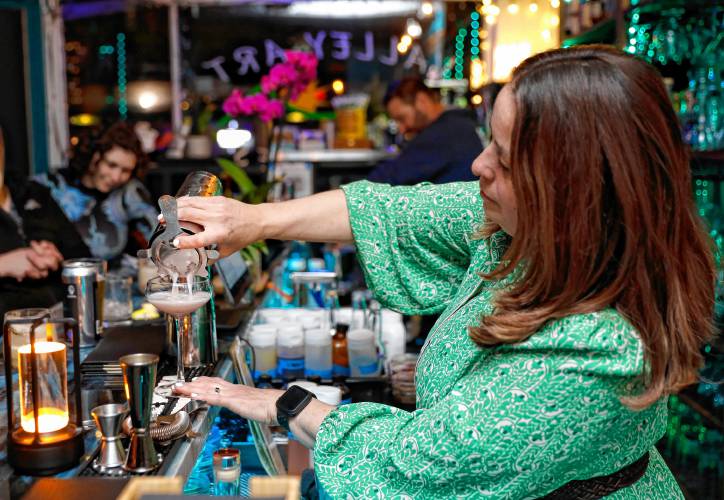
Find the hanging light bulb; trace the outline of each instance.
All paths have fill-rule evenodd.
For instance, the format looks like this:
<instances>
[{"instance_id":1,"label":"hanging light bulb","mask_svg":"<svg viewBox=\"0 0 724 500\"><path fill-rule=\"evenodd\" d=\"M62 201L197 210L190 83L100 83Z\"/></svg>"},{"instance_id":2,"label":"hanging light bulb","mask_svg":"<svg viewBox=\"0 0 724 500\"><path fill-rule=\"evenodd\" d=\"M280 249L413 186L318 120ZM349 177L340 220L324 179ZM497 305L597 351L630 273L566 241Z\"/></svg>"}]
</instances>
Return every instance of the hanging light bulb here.
<instances>
[{"instance_id":1,"label":"hanging light bulb","mask_svg":"<svg viewBox=\"0 0 724 500\"><path fill-rule=\"evenodd\" d=\"M519 7L517 3L512 3L508 5L507 10L511 15L516 15L519 11Z\"/></svg>"},{"instance_id":2,"label":"hanging light bulb","mask_svg":"<svg viewBox=\"0 0 724 500\"><path fill-rule=\"evenodd\" d=\"M529 11L532 13L536 13L538 10L538 4L534 2L529 5Z\"/></svg>"},{"instance_id":3,"label":"hanging light bulb","mask_svg":"<svg viewBox=\"0 0 724 500\"><path fill-rule=\"evenodd\" d=\"M420 8L421 13L424 17L428 17L432 15L434 10L433 6L431 1L423 1Z\"/></svg>"},{"instance_id":4,"label":"hanging light bulb","mask_svg":"<svg viewBox=\"0 0 724 500\"><path fill-rule=\"evenodd\" d=\"M406 32L409 36L413 38L417 38L421 36L422 32L422 28L419 22L415 19L409 18L406 23Z\"/></svg>"}]
</instances>

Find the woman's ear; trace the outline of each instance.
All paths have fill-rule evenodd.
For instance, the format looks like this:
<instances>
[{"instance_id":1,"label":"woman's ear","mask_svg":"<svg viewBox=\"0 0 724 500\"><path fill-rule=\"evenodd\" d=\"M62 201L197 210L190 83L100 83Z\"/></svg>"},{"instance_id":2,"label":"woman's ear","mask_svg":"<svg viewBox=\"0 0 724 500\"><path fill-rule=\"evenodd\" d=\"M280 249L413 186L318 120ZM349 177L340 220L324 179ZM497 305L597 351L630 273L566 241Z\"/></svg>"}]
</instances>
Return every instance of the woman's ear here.
<instances>
[{"instance_id":1,"label":"woman's ear","mask_svg":"<svg viewBox=\"0 0 724 500\"><path fill-rule=\"evenodd\" d=\"M96 152L92 156L88 166L87 173L91 173L95 171L98 163L101 157L100 153Z\"/></svg>"}]
</instances>

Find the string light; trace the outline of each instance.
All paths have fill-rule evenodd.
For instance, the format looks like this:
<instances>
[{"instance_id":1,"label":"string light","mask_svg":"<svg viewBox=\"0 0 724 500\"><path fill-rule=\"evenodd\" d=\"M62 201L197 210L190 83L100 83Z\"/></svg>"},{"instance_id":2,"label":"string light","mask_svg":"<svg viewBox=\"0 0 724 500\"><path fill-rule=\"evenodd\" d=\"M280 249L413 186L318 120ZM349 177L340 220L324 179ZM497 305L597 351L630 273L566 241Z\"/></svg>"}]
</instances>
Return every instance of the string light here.
<instances>
[{"instance_id":1,"label":"string light","mask_svg":"<svg viewBox=\"0 0 724 500\"><path fill-rule=\"evenodd\" d=\"M517 3L512 3L508 5L507 10L511 15L516 15L519 11L519 7Z\"/></svg>"},{"instance_id":2,"label":"string light","mask_svg":"<svg viewBox=\"0 0 724 500\"><path fill-rule=\"evenodd\" d=\"M424 17L428 17L432 15L434 9L431 1L423 1L421 5L421 12Z\"/></svg>"},{"instance_id":3,"label":"string light","mask_svg":"<svg viewBox=\"0 0 724 500\"><path fill-rule=\"evenodd\" d=\"M463 76L464 46L464 41L468 31L464 28L460 28L457 35L456 39L455 62L455 79L462 80L464 75Z\"/></svg>"},{"instance_id":4,"label":"string light","mask_svg":"<svg viewBox=\"0 0 724 500\"><path fill-rule=\"evenodd\" d=\"M535 13L537 12L539 7L538 7L537 3L534 2L529 5L529 10L531 13Z\"/></svg>"},{"instance_id":5,"label":"string light","mask_svg":"<svg viewBox=\"0 0 724 500\"><path fill-rule=\"evenodd\" d=\"M558 0L551 0L551 7L555 9L556 9L560 7L560 1Z\"/></svg>"},{"instance_id":6,"label":"string light","mask_svg":"<svg viewBox=\"0 0 724 500\"><path fill-rule=\"evenodd\" d=\"M117 72L117 78L119 97L118 104L118 108L121 119L126 120L128 112L127 101L127 81L126 60L125 33L118 33L116 37Z\"/></svg>"},{"instance_id":7,"label":"string light","mask_svg":"<svg viewBox=\"0 0 724 500\"><path fill-rule=\"evenodd\" d=\"M471 97L471 102L472 104L477 106L481 104L482 104L483 100L482 96L478 94L476 94Z\"/></svg>"}]
</instances>

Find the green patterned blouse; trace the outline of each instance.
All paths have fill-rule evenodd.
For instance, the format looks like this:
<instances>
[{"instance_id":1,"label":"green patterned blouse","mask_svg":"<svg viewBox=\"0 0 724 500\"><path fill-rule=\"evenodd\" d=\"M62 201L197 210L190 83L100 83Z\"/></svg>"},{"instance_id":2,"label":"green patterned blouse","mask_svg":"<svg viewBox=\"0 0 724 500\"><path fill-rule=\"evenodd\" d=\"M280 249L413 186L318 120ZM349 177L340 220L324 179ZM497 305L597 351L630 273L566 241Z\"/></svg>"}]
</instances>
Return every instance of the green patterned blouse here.
<instances>
[{"instance_id":1,"label":"green patterned blouse","mask_svg":"<svg viewBox=\"0 0 724 500\"><path fill-rule=\"evenodd\" d=\"M523 343L481 349L468 338L467 327L477 323L481 314L491 314L493 293L507 283L483 281L477 273L493 270L510 241L502 231L485 240L471 238L473 230L482 220L482 203L477 182L395 187L363 181L344 186L355 242L368 285L384 306L409 314L442 313L422 350L416 371L417 409L413 413L374 403L350 404L330 412L321 425L314 450L315 470L323 492L334 498L479 498L516 499L541 497L572 480L610 474L637 460L648 450L652 457L645 476L633 485L612 495L611 499L683 499L675 480L654 447L666 429L667 403L665 397L644 411L631 411L618 398L635 390L636 380L643 370L643 347L633 327L612 308L552 321Z\"/></svg>"}]
</instances>

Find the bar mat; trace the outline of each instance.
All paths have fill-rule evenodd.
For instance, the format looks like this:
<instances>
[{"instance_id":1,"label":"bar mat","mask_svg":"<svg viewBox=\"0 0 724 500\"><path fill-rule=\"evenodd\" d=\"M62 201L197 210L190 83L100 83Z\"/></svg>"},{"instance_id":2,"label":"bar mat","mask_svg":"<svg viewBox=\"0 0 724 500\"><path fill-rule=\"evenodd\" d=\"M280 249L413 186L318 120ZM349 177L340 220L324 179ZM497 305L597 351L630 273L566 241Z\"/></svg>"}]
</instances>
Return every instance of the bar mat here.
<instances>
[{"instance_id":1,"label":"bar mat","mask_svg":"<svg viewBox=\"0 0 724 500\"><path fill-rule=\"evenodd\" d=\"M93 460L98 456L99 446L97 446L95 450L90 454L90 458L81 466L78 476L83 477L126 478L138 475L147 476L153 476L158 475L163 468L163 465L155 470L144 473L131 473L127 472L120 467L102 472L96 471L92 466ZM203 376L213 376L216 369L216 363L198 367L186 368L184 376L188 382L194 377ZM163 408L158 411L158 415L170 415L179 399L171 398L162 403ZM175 443L175 441L163 444L156 442L154 444L157 452L161 454L166 460L170 451ZM124 448L127 448L127 439L123 438ZM169 365L169 369L174 368Z\"/></svg>"},{"instance_id":2,"label":"bar mat","mask_svg":"<svg viewBox=\"0 0 724 500\"><path fill-rule=\"evenodd\" d=\"M157 325L142 324L144 325L128 325L105 328L103 337L81 365L81 374L85 386L101 385L111 388L123 387L122 374L118 359L125 355L137 353L146 353L162 355L165 349L166 335L166 329L165 324Z\"/></svg>"},{"instance_id":3,"label":"bar mat","mask_svg":"<svg viewBox=\"0 0 724 500\"><path fill-rule=\"evenodd\" d=\"M118 358L125 355L137 353L148 353L161 355L164 351L166 336L166 330L165 325L141 325L137 326L119 326L105 329L103 337L92 352L88 355L83 364L113 364L118 365Z\"/></svg>"}]
</instances>

